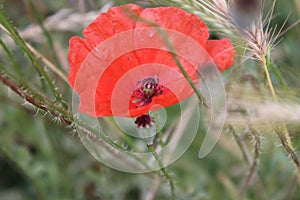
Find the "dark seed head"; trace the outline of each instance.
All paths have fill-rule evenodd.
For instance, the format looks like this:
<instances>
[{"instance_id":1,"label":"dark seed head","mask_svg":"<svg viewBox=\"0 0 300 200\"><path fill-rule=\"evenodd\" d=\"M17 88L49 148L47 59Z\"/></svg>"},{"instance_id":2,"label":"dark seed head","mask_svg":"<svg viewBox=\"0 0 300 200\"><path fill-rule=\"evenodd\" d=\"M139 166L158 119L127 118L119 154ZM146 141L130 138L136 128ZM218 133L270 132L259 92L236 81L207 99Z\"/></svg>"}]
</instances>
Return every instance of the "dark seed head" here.
<instances>
[{"instance_id":1,"label":"dark seed head","mask_svg":"<svg viewBox=\"0 0 300 200\"><path fill-rule=\"evenodd\" d=\"M154 123L154 118L149 115L150 114L145 114L147 115L143 115L136 118L135 123L138 128L147 128L151 127Z\"/></svg>"}]
</instances>

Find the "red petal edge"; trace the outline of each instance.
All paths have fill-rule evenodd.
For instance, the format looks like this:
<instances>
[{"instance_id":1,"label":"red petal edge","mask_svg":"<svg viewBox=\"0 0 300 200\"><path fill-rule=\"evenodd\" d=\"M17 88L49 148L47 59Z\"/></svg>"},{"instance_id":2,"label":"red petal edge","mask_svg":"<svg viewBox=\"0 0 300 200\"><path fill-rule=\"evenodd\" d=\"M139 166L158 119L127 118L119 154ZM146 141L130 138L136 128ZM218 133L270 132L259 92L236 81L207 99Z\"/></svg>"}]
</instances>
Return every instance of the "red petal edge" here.
<instances>
[{"instance_id":1,"label":"red petal edge","mask_svg":"<svg viewBox=\"0 0 300 200\"><path fill-rule=\"evenodd\" d=\"M235 52L234 48L230 42L227 38L224 38L220 40L209 40L207 43L207 51L221 72L230 67L234 62Z\"/></svg>"}]
</instances>

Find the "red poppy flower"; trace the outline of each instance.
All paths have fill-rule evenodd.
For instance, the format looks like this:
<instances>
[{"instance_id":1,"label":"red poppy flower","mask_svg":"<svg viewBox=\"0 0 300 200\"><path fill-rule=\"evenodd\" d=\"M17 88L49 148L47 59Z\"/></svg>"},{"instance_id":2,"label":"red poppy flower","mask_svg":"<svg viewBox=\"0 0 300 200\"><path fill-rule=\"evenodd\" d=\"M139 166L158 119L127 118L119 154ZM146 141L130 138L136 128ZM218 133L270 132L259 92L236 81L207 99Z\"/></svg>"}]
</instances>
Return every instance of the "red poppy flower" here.
<instances>
[{"instance_id":1,"label":"red poppy flower","mask_svg":"<svg viewBox=\"0 0 300 200\"><path fill-rule=\"evenodd\" d=\"M207 26L195 15L174 7L164 7L143 9L136 5L130 4L112 8L105 13L100 14L87 28L83 30L84 39L75 36L71 38L69 55L70 71L68 79L70 84L79 95L80 99L79 111L92 116L121 116L128 117L143 116L150 111L175 104L191 96L194 92L180 71L172 55L160 30L164 32L173 47L180 62L191 78L197 85L197 70L205 63L212 59L221 72L233 64L235 53L231 44L228 39L214 40L208 40L209 35ZM161 29L154 28L158 26Z\"/></svg>"}]
</instances>

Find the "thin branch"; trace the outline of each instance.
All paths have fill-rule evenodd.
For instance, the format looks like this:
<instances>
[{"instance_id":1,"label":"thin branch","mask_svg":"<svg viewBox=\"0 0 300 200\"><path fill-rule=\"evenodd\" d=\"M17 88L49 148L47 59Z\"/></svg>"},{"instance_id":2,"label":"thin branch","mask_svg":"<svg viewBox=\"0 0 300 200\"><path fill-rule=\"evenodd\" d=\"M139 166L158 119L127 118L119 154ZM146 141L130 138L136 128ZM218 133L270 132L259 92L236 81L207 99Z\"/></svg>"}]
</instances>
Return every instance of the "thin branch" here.
<instances>
[{"instance_id":1,"label":"thin branch","mask_svg":"<svg viewBox=\"0 0 300 200\"><path fill-rule=\"evenodd\" d=\"M16 93L22 97L27 101L38 108L46 112L51 114L55 117L57 117L64 121L67 125L71 125L73 123L71 119L67 118L59 113L51 110L45 105L42 103L38 101L29 94L28 94L18 85L13 81L6 75L0 71L0 80L3 84L7 86L11 89Z\"/></svg>"}]
</instances>

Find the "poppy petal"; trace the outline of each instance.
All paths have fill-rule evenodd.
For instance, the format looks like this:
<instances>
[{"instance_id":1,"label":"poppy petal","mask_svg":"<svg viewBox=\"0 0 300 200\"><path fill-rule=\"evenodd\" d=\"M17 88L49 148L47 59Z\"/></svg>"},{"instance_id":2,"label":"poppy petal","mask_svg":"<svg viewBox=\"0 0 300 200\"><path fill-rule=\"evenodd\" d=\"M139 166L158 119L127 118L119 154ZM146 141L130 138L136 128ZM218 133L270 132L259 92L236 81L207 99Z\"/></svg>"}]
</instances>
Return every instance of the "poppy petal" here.
<instances>
[{"instance_id":1,"label":"poppy petal","mask_svg":"<svg viewBox=\"0 0 300 200\"><path fill-rule=\"evenodd\" d=\"M110 9L105 13L100 14L88 27L83 30L83 33L86 38L90 46L94 47L108 38L112 36L131 29L135 29L136 21L142 10L140 6L133 4L124 5L115 7Z\"/></svg>"},{"instance_id":2,"label":"poppy petal","mask_svg":"<svg viewBox=\"0 0 300 200\"><path fill-rule=\"evenodd\" d=\"M204 53L207 41L209 35L207 26L202 21L202 20L195 15L184 11L175 7L161 7L157 8L150 8L143 10L137 23L135 31L135 45L139 46L143 42L148 44L149 48L142 51L136 51L137 58L141 64L150 62L164 64L174 68L180 71L176 63L172 54L167 52L170 48L166 47L166 41L163 41L161 33L155 30L155 27L151 32L151 29L147 32L140 31L141 28L151 27L150 22L154 23L160 27L168 37L169 41L173 47L178 57L180 62L191 77L195 74L197 67L202 64L206 53ZM196 57L194 53L195 50L199 53ZM190 62L198 66L194 66L188 63ZM195 43L199 46L195 48ZM163 49L167 50L164 52L161 50ZM144 38L146 34L148 37ZM150 48L151 44L153 48ZM180 57L184 55L184 58Z\"/></svg>"},{"instance_id":3,"label":"poppy petal","mask_svg":"<svg viewBox=\"0 0 300 200\"><path fill-rule=\"evenodd\" d=\"M83 34L86 39L82 39L76 36L72 37L69 42L70 49L68 57L69 57L70 64L69 81L71 86L73 86L77 75L78 70L85 59L92 50L99 44L108 38L116 34L123 32L127 30L134 29L136 22L137 17L143 9L141 7L133 4L129 4L125 5L111 8L106 13L102 13L98 16L96 20L91 23L88 27L83 30Z\"/></svg>"},{"instance_id":4,"label":"poppy petal","mask_svg":"<svg viewBox=\"0 0 300 200\"><path fill-rule=\"evenodd\" d=\"M159 7L157 8L149 8L142 11L140 15L140 18L137 23L136 28L150 27L152 26L143 21L144 19L148 21L153 22L162 28L168 29L179 32L196 40L201 46L205 47L209 36L208 28L203 22L200 18L193 14L184 11L184 10L174 7Z\"/></svg>"},{"instance_id":5,"label":"poppy petal","mask_svg":"<svg viewBox=\"0 0 300 200\"><path fill-rule=\"evenodd\" d=\"M170 106L184 100L185 99L190 96L193 92L188 82L184 79L183 75L172 68L168 66L154 63L148 63L150 64L138 65L132 68L123 74L119 78L118 82L114 83L115 84L113 89L107 93L108 97L106 106L109 106L102 110L109 110L113 116L133 117L141 115L146 113L150 110L157 109L152 107L157 104L163 107ZM137 89L137 83L145 78L157 75L159 79L159 83L164 86L162 94L156 96L151 99L151 103L145 106L136 108L134 102L135 99L131 97L135 89ZM173 83L168 81L173 77Z\"/></svg>"},{"instance_id":6,"label":"poppy petal","mask_svg":"<svg viewBox=\"0 0 300 200\"><path fill-rule=\"evenodd\" d=\"M217 66L221 72L231 66L234 62L235 53L234 48L230 42L227 38L224 38L220 40L209 40L207 43L207 51Z\"/></svg>"},{"instance_id":7,"label":"poppy petal","mask_svg":"<svg viewBox=\"0 0 300 200\"><path fill-rule=\"evenodd\" d=\"M123 112L121 113L116 110L114 114L112 109L114 102L114 98L112 98L114 91L118 87L118 81L124 76L132 69L138 66L139 64L133 52L125 54L118 58L112 63L108 66L98 82L98 86L96 91L95 102L96 116L112 116L113 114L116 116L120 116L124 115L128 117L130 114ZM120 92L118 92L118 96L114 97L123 101L122 105L117 105L116 107L124 106L128 104L128 97L130 93L135 87L137 80L126 80L131 84L127 88ZM125 110L128 111L128 109Z\"/></svg>"},{"instance_id":8,"label":"poppy petal","mask_svg":"<svg viewBox=\"0 0 300 200\"><path fill-rule=\"evenodd\" d=\"M76 78L76 75L82 63L91 51L88 45L87 46L85 40L76 36L75 36L71 38L69 42L70 50L68 55L68 59L70 64L70 70L68 78L68 80L71 86L74 87L74 83Z\"/></svg>"},{"instance_id":9,"label":"poppy petal","mask_svg":"<svg viewBox=\"0 0 300 200\"><path fill-rule=\"evenodd\" d=\"M176 63L173 55L155 27L145 23L144 19L155 23L164 29L182 66L195 83L198 84L197 70L208 60L210 55L221 71L233 64L234 50L228 39L208 41L209 34L207 26L197 16L174 7L151 8L143 10L137 5L130 4L112 8L107 12L102 14L83 31L84 39L77 37L71 37L69 57L70 64L69 83L80 96L79 111L96 117L103 116L118 116L131 117L140 116L152 110L158 109L157 104L161 107L166 107L180 102L192 95L194 91L183 76ZM150 98L144 106L137 108L134 102L136 100L132 95L139 82L154 76L159 77L159 84L163 86L162 92ZM149 33L147 28L151 28ZM140 31L146 29L146 32Z\"/></svg>"},{"instance_id":10,"label":"poppy petal","mask_svg":"<svg viewBox=\"0 0 300 200\"><path fill-rule=\"evenodd\" d=\"M197 85L197 68L203 64L207 58L207 54L205 49L209 35L207 26L203 23L201 19L195 15L184 11L175 7L160 7L158 8L151 8L143 10L137 23L135 31L135 45L143 47L143 43L148 44L148 48L145 48L136 52L137 58L140 64L149 63L156 63L166 65L181 74L181 72L175 61L174 56L169 52L170 48L167 47L166 42L162 37L162 33L153 28L148 31L142 31L139 29L150 27L154 24L158 26L168 37L168 39L174 50L179 61L185 70L192 79ZM177 81L170 75L165 81L171 85L175 82L179 82L179 87L175 90L177 95L180 96L180 101L190 96L193 92L193 91L189 84L182 90L178 90L178 88L182 88L186 81L182 75ZM173 101L171 98L157 98L161 100L160 104L164 104L164 106L173 105L176 101L178 104L178 99Z\"/></svg>"}]
</instances>

